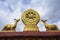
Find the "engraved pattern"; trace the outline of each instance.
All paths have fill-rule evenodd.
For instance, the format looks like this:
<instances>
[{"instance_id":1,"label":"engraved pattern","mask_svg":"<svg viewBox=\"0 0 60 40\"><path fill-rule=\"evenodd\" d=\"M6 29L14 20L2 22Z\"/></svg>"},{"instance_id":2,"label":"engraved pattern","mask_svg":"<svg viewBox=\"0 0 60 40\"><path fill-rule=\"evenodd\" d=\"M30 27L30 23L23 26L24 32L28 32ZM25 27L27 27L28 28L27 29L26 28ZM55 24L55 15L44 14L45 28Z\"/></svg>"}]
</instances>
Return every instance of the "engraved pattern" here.
<instances>
[{"instance_id":1,"label":"engraved pattern","mask_svg":"<svg viewBox=\"0 0 60 40\"><path fill-rule=\"evenodd\" d=\"M22 20L25 25L24 31L39 31L39 28L36 26L39 21L40 21L40 17L39 14L35 11L31 9L30 9L26 11L22 14Z\"/></svg>"}]
</instances>

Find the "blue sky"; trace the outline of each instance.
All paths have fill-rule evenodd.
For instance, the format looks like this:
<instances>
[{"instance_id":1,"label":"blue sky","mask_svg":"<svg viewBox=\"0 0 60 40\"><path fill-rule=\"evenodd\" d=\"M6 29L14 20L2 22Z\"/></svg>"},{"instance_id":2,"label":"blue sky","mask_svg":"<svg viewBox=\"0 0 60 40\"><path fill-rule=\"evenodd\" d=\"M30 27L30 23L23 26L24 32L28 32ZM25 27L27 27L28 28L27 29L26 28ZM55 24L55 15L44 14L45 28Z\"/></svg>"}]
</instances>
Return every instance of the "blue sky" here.
<instances>
[{"instance_id":1,"label":"blue sky","mask_svg":"<svg viewBox=\"0 0 60 40\"><path fill-rule=\"evenodd\" d=\"M21 19L21 16L24 11L31 8L32 9L36 11L40 14L41 19L47 19L48 20L47 23L52 24L56 24L59 29L60 29L60 0L0 0L0 30L4 29L3 28L3 25L7 24L11 24L15 21L12 19L16 18L20 18ZM23 31L24 25L22 22L22 20L20 20L20 21L17 26L16 31ZM38 26L40 31L45 31L46 30L42 22L40 21L38 25L36 26Z\"/></svg>"}]
</instances>

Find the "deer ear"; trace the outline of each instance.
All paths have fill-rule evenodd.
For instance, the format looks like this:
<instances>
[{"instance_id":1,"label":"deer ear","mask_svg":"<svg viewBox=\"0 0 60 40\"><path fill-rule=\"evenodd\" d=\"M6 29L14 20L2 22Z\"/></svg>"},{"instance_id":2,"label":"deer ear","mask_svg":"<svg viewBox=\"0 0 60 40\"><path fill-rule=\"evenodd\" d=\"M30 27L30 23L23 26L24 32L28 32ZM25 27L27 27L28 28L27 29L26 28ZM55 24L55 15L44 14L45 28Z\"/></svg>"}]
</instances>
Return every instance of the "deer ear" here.
<instances>
[{"instance_id":1,"label":"deer ear","mask_svg":"<svg viewBox=\"0 0 60 40\"><path fill-rule=\"evenodd\" d=\"M15 18L14 20L16 20Z\"/></svg>"},{"instance_id":2,"label":"deer ear","mask_svg":"<svg viewBox=\"0 0 60 40\"><path fill-rule=\"evenodd\" d=\"M47 20L46 19L46 21L47 21Z\"/></svg>"},{"instance_id":3,"label":"deer ear","mask_svg":"<svg viewBox=\"0 0 60 40\"><path fill-rule=\"evenodd\" d=\"M41 21L43 21L42 19Z\"/></svg>"}]
</instances>

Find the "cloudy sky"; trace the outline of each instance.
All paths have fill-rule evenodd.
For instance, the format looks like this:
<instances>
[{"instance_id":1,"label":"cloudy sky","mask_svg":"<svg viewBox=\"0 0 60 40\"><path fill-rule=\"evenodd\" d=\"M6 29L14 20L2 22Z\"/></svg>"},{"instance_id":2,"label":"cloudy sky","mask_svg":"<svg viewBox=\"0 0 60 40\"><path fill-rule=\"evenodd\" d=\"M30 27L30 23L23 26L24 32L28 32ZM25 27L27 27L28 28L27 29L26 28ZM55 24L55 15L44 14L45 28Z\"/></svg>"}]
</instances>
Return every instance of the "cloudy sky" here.
<instances>
[{"instance_id":1,"label":"cloudy sky","mask_svg":"<svg viewBox=\"0 0 60 40\"><path fill-rule=\"evenodd\" d=\"M36 11L40 14L41 19L47 19L48 20L47 23L52 24L56 24L59 29L60 29L60 0L0 0L0 32L3 28L3 25L7 24L11 24L15 21L12 19L16 18L20 18L21 19L21 16L24 11L31 8L32 9ZM17 26L16 31L18 32L19 31L23 31L24 25L21 20L20 19L20 21ZM40 21L37 26L38 26L40 31L45 31L46 30L42 22Z\"/></svg>"}]
</instances>

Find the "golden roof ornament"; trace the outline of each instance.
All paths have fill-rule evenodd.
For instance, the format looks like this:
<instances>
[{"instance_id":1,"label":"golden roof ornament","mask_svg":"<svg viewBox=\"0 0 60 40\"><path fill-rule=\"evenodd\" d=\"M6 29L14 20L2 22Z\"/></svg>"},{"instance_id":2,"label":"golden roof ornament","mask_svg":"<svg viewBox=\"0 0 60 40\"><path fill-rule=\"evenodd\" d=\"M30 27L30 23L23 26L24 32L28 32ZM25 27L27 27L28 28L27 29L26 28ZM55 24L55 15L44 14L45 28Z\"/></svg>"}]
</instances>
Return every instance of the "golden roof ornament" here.
<instances>
[{"instance_id":1,"label":"golden roof ornament","mask_svg":"<svg viewBox=\"0 0 60 40\"><path fill-rule=\"evenodd\" d=\"M21 20L19 19L14 19L15 22L12 24L5 24L3 30L2 28L2 32L16 32L16 30L15 30L19 21Z\"/></svg>"},{"instance_id":2,"label":"golden roof ornament","mask_svg":"<svg viewBox=\"0 0 60 40\"><path fill-rule=\"evenodd\" d=\"M40 17L38 13L35 11L31 9L26 10L24 13L23 12L21 19L22 17L22 20L25 25L23 32L24 31L39 31L39 27L38 29L37 25L40 20Z\"/></svg>"}]
</instances>

